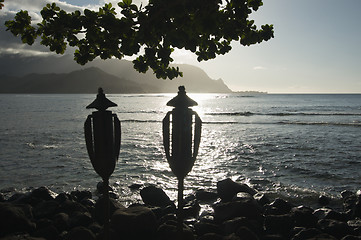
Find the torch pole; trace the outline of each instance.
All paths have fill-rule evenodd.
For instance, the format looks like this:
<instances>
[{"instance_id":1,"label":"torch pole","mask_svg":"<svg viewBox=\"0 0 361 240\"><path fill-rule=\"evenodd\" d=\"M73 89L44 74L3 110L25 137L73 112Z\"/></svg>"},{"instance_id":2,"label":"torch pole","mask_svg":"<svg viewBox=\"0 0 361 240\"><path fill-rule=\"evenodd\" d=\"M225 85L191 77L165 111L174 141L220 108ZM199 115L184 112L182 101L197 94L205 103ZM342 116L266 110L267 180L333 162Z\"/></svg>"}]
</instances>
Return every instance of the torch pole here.
<instances>
[{"instance_id":1,"label":"torch pole","mask_svg":"<svg viewBox=\"0 0 361 240\"><path fill-rule=\"evenodd\" d=\"M178 181L178 205L177 218L178 222L177 229L179 237L181 237L183 234L183 217L184 219L183 212L183 207L184 203L183 198L184 182L184 178L179 178Z\"/></svg>"},{"instance_id":2,"label":"torch pole","mask_svg":"<svg viewBox=\"0 0 361 240\"><path fill-rule=\"evenodd\" d=\"M104 240L109 240L109 235L110 221L109 223L110 217L110 207L109 190L109 179L105 179L103 180L104 186L104 191L103 196L104 194L105 208L105 215L104 232Z\"/></svg>"}]
</instances>

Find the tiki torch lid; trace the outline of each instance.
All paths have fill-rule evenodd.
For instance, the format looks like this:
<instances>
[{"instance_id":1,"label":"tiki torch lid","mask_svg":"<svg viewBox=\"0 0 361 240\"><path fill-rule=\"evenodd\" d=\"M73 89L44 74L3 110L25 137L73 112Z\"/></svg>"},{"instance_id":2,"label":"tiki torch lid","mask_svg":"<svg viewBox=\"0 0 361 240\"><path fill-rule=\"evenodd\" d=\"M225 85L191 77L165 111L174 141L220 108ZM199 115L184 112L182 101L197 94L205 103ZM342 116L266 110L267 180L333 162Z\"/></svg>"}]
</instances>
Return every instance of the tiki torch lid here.
<instances>
[{"instance_id":1,"label":"tiki torch lid","mask_svg":"<svg viewBox=\"0 0 361 240\"><path fill-rule=\"evenodd\" d=\"M98 93L96 99L90 104L86 107L87 109L92 108L94 108L98 110L105 110L109 107L113 107L118 105L117 104L113 102L106 98L105 93L104 95L103 90L101 87L98 89Z\"/></svg>"},{"instance_id":2,"label":"tiki torch lid","mask_svg":"<svg viewBox=\"0 0 361 240\"><path fill-rule=\"evenodd\" d=\"M188 107L197 106L198 104L197 102L187 96L184 86L179 86L178 89L178 95L172 99L167 103L167 106L180 107Z\"/></svg>"}]
</instances>

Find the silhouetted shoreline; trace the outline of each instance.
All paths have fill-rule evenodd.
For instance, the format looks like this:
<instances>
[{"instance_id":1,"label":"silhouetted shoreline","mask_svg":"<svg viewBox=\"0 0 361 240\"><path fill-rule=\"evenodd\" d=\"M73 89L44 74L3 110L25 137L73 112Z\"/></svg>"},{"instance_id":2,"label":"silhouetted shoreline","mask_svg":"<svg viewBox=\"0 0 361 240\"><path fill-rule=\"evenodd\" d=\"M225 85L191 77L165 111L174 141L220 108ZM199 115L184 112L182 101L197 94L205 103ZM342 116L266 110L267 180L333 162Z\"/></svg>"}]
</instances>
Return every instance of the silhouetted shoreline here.
<instances>
[{"instance_id":1,"label":"silhouetted shoreline","mask_svg":"<svg viewBox=\"0 0 361 240\"><path fill-rule=\"evenodd\" d=\"M204 240L219 239L223 240L256 239L361 239L361 192L342 191L340 207L330 207L330 199L321 195L318 202L320 208L313 208L303 205L296 205L281 198L269 199L252 188L245 184L237 183L228 178L217 183L217 191L199 190L185 198L186 204L185 208L184 239ZM0 239L27 239L31 240L54 239L74 239L81 240L102 239L102 226L104 222L104 201L102 197L96 197L89 191L73 191L69 193L54 193L44 186L25 193L15 193L7 199L0 193ZM144 204L135 203L125 208L117 199L114 193L110 203L111 215L111 239L144 239L165 240L173 239L177 236L176 227L176 205L165 193L162 189L152 185L145 187L138 184L134 184L128 187L135 191L139 191ZM209 204L210 209L200 212L200 204ZM98 192L102 192L102 184L97 184Z\"/></svg>"}]
</instances>

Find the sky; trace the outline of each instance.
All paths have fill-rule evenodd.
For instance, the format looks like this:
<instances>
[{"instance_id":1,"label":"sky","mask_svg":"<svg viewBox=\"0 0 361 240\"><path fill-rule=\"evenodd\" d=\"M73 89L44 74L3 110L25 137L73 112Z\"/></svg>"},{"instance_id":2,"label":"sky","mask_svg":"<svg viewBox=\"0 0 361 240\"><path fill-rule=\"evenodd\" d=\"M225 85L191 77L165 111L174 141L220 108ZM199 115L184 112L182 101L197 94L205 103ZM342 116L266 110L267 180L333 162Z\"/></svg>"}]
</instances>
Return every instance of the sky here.
<instances>
[{"instance_id":1,"label":"sky","mask_svg":"<svg viewBox=\"0 0 361 240\"><path fill-rule=\"evenodd\" d=\"M265 91L269 93L361 93L361 0L264 0L264 5L250 17L258 27L264 24L274 24L275 37L269 41L247 47L233 41L231 52L215 59L203 62L198 62L195 55L185 50L175 50L173 57L176 63L183 63L195 65L201 68L213 79L222 79L233 91ZM9 34L3 26L3 22L14 16L15 12L21 9L30 11L34 19L38 18L39 10L48 2L57 2L59 6L68 11L85 8L83 7L97 9L106 2L115 2L119 1L96 0L5 0L5 6L0 12L0 55L6 53L23 53L27 56L34 55L49 54L46 49L36 45L31 47L23 46L20 41ZM146 4L147 0L132 0L137 4Z\"/></svg>"}]
</instances>

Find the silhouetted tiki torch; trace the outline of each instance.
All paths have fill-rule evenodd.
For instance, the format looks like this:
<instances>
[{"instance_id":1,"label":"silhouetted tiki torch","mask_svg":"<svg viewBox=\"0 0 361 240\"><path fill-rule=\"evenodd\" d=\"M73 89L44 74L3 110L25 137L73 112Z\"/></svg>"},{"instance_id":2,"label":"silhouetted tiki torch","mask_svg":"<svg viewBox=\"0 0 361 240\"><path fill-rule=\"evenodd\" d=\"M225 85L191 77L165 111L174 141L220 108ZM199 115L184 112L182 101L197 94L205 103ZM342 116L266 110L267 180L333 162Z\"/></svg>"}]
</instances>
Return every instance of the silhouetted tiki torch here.
<instances>
[{"instance_id":1,"label":"silhouetted tiki torch","mask_svg":"<svg viewBox=\"0 0 361 240\"><path fill-rule=\"evenodd\" d=\"M167 160L173 173L175 174L178 180L178 209L177 213L178 225L178 231L180 234L183 230L183 201L184 179L187 174L191 171L198 153L201 135L201 126L202 122L197 113L188 107L199 105L196 102L187 96L184 86L180 86L179 89L178 95L172 99L166 105L175 107L172 111L168 112L163 120L163 141Z\"/></svg>"},{"instance_id":2,"label":"silhouetted tiki torch","mask_svg":"<svg viewBox=\"0 0 361 240\"><path fill-rule=\"evenodd\" d=\"M98 110L89 115L86 120L84 126L85 137L88 154L93 167L98 175L100 175L104 184L104 191L103 195L106 204L104 229L105 239L109 238L109 183L109 179L115 168L116 162L119 156L121 133L120 122L115 114L105 109L116 106L118 105L106 98L102 88L99 88L96 99L89 105L85 108L94 108Z\"/></svg>"}]
</instances>

